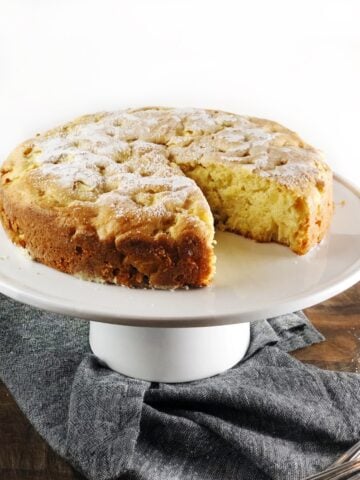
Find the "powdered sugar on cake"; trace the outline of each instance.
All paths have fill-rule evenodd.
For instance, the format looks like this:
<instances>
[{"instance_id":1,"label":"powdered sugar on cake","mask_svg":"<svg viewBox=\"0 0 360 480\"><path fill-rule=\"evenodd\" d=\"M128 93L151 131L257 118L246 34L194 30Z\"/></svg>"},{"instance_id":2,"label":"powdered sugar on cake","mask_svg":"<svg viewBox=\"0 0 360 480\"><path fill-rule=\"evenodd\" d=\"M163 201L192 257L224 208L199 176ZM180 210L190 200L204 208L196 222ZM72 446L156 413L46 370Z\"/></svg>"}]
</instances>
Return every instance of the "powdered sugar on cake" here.
<instances>
[{"instance_id":1,"label":"powdered sugar on cake","mask_svg":"<svg viewBox=\"0 0 360 480\"><path fill-rule=\"evenodd\" d=\"M23 148L31 148L31 156L37 167L30 174L46 181L56 188L71 191L73 200L79 190L78 198L110 204L116 201L118 209L126 196L133 200L139 192L146 192L155 198L142 206L155 212L165 208L168 203L184 205L189 195L197 196L205 208L206 203L194 182L183 175L180 169L183 165L200 163L231 162L265 177L275 178L279 183L290 186L306 181L316 181L318 172L317 163L323 157L318 151L303 143L297 135L276 123L217 111L194 109L153 108L133 109L85 117L34 139Z\"/></svg>"}]
</instances>

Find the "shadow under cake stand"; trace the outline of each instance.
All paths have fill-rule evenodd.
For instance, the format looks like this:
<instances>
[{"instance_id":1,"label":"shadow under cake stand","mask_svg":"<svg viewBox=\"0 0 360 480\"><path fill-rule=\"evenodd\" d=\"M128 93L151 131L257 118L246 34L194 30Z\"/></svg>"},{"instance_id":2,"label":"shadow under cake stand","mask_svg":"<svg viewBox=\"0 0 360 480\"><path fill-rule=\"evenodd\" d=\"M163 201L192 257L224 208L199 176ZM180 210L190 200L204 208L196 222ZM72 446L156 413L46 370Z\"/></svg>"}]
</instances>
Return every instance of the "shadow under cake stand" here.
<instances>
[{"instance_id":1,"label":"shadow under cake stand","mask_svg":"<svg viewBox=\"0 0 360 480\"><path fill-rule=\"evenodd\" d=\"M250 322L296 311L323 301L345 290L360 280L360 193L355 187L336 175L334 189L335 213L330 232L320 245L304 256L298 256L285 247L275 244L260 244L230 233L217 233L217 273L213 284L208 288L174 291L144 290L87 282L57 271L31 260L8 240L4 230L0 227L0 291L13 299L47 310L90 320L90 345L93 352L112 369L129 376L156 382L184 382L212 376L233 366L245 356L250 340Z\"/></svg>"}]
</instances>

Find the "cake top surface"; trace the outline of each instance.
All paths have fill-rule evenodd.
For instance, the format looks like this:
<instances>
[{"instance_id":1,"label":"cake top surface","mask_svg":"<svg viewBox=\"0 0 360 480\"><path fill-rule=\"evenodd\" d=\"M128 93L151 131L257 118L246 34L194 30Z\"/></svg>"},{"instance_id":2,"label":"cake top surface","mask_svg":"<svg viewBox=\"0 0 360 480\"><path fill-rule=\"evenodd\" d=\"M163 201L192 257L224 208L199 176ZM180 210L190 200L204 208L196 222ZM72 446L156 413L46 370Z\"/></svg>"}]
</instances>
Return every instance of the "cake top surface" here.
<instances>
[{"instance_id":1,"label":"cake top surface","mask_svg":"<svg viewBox=\"0 0 360 480\"><path fill-rule=\"evenodd\" d=\"M188 209L192 201L210 215L206 201L193 180L184 176L181 169L182 165L218 163L229 164L255 172L264 177L274 178L280 183L290 188L306 187L307 183L321 181L322 173L328 169L320 152L302 141L297 134L276 123L271 121L213 110L148 107L87 115L35 137L22 144L7 160L15 164L15 176L26 175L27 181L51 198L60 206L78 202L87 202L112 208L119 217L141 207L147 215L162 216L169 211ZM138 213L138 221L142 222L142 216Z\"/></svg>"}]
</instances>

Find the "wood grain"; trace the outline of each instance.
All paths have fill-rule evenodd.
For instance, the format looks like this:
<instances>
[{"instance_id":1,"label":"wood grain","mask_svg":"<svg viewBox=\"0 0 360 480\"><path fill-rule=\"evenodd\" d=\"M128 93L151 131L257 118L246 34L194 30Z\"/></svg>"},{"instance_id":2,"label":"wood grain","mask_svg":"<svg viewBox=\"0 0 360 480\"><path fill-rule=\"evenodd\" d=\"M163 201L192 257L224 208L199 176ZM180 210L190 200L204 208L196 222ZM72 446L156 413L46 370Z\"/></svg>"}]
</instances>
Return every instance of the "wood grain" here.
<instances>
[{"instance_id":1,"label":"wood grain","mask_svg":"<svg viewBox=\"0 0 360 480\"><path fill-rule=\"evenodd\" d=\"M305 362L310 363L324 369L356 372L360 374L360 282L356 285L342 294L314 307L305 310L305 312L315 326L326 338L325 342L302 349L294 353L295 357Z\"/></svg>"},{"instance_id":2,"label":"wood grain","mask_svg":"<svg viewBox=\"0 0 360 480\"><path fill-rule=\"evenodd\" d=\"M51 450L33 428L19 409L4 385L0 381L0 480L78 480L86 478L73 470L70 466ZM325 369L356 372L360 373L360 282L357 285L340 295L305 311L316 327L326 338L326 342L296 351L293 355L302 361Z\"/></svg>"}]
</instances>

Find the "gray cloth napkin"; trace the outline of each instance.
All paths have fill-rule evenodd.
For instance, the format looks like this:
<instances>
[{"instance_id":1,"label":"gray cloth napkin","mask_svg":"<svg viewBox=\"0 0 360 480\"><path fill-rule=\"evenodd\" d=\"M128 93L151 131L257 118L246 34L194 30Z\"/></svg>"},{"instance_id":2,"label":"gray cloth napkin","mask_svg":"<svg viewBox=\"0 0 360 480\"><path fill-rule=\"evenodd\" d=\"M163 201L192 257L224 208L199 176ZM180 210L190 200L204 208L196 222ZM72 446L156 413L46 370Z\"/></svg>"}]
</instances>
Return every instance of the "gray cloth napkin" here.
<instances>
[{"instance_id":1,"label":"gray cloth napkin","mask_svg":"<svg viewBox=\"0 0 360 480\"><path fill-rule=\"evenodd\" d=\"M130 480L232 480L299 479L328 465L343 451L360 438L360 375L325 371L305 365L289 356L286 352L321 341L322 337L300 312L252 324L251 345L246 359L229 371L209 379L183 384L156 384L125 377L102 366L90 351L88 343L88 323L37 310L0 296L0 375L31 422L53 449L91 480L125 479Z\"/></svg>"}]
</instances>

